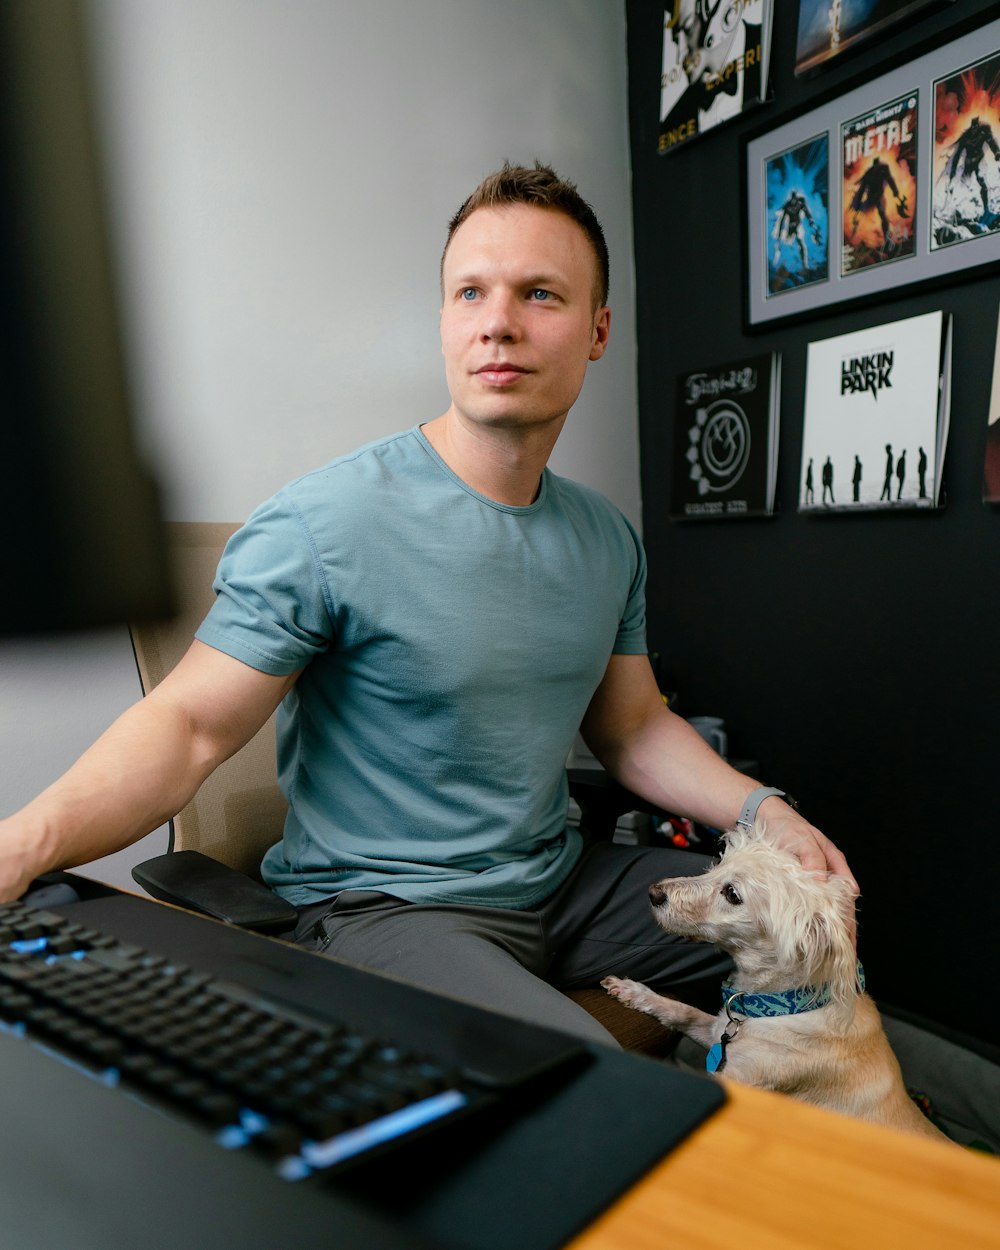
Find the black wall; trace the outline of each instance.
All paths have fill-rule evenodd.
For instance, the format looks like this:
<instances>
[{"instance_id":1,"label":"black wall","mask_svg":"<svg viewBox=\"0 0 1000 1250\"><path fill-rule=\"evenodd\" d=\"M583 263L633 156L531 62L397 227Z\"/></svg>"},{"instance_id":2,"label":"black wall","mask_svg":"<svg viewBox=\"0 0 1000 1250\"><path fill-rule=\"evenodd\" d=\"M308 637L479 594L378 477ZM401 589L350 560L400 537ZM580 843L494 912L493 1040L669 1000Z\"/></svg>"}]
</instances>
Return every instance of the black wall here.
<instances>
[{"instance_id":1,"label":"black wall","mask_svg":"<svg viewBox=\"0 0 1000 1250\"><path fill-rule=\"evenodd\" d=\"M983 460L1000 287L995 271L935 289L915 286L896 299L852 306L810 320L792 319L751 334L745 331L743 143L750 136L997 16L997 4L963 0L915 21L811 81L793 77L797 3L775 0L770 102L666 157L656 153L663 3L627 0L635 244L636 250L644 535L649 559L649 647L662 655L662 683L681 694L681 712L725 716L732 754L759 759L761 780L790 790L805 814L842 846L862 887L859 949L874 997L991 1041L989 990L983 974L993 968L1000 908L1000 753L997 749L1000 679L996 634L1000 603L1000 510L981 503ZM945 509L936 513L816 517L796 514L807 342L940 308L954 315L953 421L944 468ZM783 355L778 515L771 519L674 523L667 520L676 378L683 371L774 348Z\"/></svg>"}]
</instances>

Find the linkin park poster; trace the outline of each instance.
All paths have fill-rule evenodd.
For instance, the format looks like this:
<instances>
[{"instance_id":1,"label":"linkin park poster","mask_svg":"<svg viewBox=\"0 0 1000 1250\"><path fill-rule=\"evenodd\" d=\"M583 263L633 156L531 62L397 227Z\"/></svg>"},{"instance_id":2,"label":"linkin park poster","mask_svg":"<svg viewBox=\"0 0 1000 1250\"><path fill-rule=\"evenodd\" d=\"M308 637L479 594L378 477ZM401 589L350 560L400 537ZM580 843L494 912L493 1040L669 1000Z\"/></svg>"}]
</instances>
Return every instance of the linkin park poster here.
<instances>
[{"instance_id":1,"label":"linkin park poster","mask_svg":"<svg viewBox=\"0 0 1000 1250\"><path fill-rule=\"evenodd\" d=\"M767 297L826 280L829 276L829 136L824 132L805 142L767 159L765 166L765 215L764 245L767 250Z\"/></svg>"},{"instance_id":2,"label":"linkin park poster","mask_svg":"<svg viewBox=\"0 0 1000 1250\"><path fill-rule=\"evenodd\" d=\"M843 230L841 256L842 277L873 266L914 256L916 247L915 221L917 200L917 135L918 95L916 91L881 105L841 125Z\"/></svg>"},{"instance_id":3,"label":"linkin park poster","mask_svg":"<svg viewBox=\"0 0 1000 1250\"><path fill-rule=\"evenodd\" d=\"M799 0L799 13L795 73L801 75L820 69L830 60L856 47L871 37L887 31L904 19L914 17L921 11L945 0Z\"/></svg>"},{"instance_id":4,"label":"linkin park poster","mask_svg":"<svg viewBox=\"0 0 1000 1250\"><path fill-rule=\"evenodd\" d=\"M998 52L934 82L934 121L932 215L930 247L932 251L972 240L1000 230L1000 56Z\"/></svg>"},{"instance_id":5,"label":"linkin park poster","mask_svg":"<svg viewBox=\"0 0 1000 1250\"><path fill-rule=\"evenodd\" d=\"M664 10L658 148L661 154L672 152L764 99L767 80L772 0L667 0Z\"/></svg>"},{"instance_id":6,"label":"linkin park poster","mask_svg":"<svg viewBox=\"0 0 1000 1250\"><path fill-rule=\"evenodd\" d=\"M941 312L933 312L810 343L808 348L799 510L804 511L842 512L869 509L930 508L939 503L941 471L949 421L951 340L950 319Z\"/></svg>"}]
</instances>

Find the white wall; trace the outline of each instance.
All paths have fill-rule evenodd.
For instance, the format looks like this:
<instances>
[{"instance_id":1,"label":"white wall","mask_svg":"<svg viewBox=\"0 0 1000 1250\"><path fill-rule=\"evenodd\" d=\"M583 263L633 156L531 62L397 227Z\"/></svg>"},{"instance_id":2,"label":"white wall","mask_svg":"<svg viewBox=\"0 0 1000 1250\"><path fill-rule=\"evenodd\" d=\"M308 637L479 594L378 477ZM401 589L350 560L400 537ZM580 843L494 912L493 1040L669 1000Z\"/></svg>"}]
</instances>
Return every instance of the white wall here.
<instances>
[{"instance_id":1,"label":"white wall","mask_svg":"<svg viewBox=\"0 0 1000 1250\"><path fill-rule=\"evenodd\" d=\"M638 524L639 493L624 4L612 0L89 0L139 418L174 519L237 520L291 477L365 441L435 416L447 407L437 332L438 265L447 219L484 173L503 162L543 159L577 182L604 224L612 257L613 342L595 366L553 458L554 470L598 486ZM130 650L122 630L92 638L5 645L0 651L0 750L18 766L0 773L0 811L12 811L52 777L137 693Z\"/></svg>"}]
</instances>

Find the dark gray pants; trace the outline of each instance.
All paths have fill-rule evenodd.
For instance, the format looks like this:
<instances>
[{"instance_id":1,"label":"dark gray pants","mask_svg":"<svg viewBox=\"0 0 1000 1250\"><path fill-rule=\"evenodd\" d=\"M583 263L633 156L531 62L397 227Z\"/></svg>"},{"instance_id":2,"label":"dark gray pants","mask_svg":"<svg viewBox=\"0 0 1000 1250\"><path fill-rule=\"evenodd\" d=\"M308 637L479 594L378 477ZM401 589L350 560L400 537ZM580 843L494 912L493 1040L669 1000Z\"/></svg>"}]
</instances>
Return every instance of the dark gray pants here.
<instances>
[{"instance_id":1,"label":"dark gray pants","mask_svg":"<svg viewBox=\"0 0 1000 1250\"><path fill-rule=\"evenodd\" d=\"M588 848L568 880L537 909L525 911L486 907L414 904L374 891L349 891L303 910L293 939L306 948L517 1017L614 1045L611 1035L586 1012L560 991L598 986L606 974L628 976L714 1012L719 1004L719 986L732 969L729 958L711 946L691 943L664 932L653 922L647 895L648 885L664 877L700 874L710 863L705 857L671 848L623 846L604 842Z\"/></svg>"}]
</instances>

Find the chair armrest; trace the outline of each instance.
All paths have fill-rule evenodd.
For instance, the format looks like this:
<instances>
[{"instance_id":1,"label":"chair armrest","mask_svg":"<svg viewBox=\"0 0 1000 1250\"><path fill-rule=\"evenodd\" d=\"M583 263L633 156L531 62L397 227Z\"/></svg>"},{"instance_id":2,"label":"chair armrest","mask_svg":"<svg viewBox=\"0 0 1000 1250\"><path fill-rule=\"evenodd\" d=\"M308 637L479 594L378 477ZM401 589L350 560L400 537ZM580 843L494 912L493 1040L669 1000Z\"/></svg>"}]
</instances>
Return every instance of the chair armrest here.
<instances>
[{"instance_id":1,"label":"chair armrest","mask_svg":"<svg viewBox=\"0 0 1000 1250\"><path fill-rule=\"evenodd\" d=\"M132 878L156 899L192 910L236 926L263 932L288 931L295 927L298 915L296 908L282 899L266 886L220 862L193 850L182 850L165 854L143 862L132 869Z\"/></svg>"}]
</instances>

